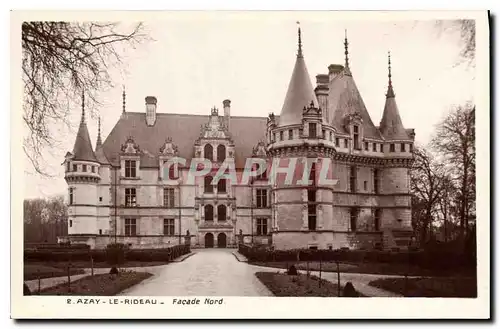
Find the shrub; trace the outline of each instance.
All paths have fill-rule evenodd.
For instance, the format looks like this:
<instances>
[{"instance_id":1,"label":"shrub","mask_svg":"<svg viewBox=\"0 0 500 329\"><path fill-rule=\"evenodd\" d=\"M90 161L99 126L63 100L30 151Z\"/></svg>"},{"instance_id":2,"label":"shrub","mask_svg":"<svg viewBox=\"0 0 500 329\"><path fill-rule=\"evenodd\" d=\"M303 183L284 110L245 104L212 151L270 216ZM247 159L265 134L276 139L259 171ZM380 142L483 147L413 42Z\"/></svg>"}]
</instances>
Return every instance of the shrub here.
<instances>
[{"instance_id":1,"label":"shrub","mask_svg":"<svg viewBox=\"0 0 500 329\"><path fill-rule=\"evenodd\" d=\"M113 266L110 270L109 274L113 275L117 275L119 272L117 268Z\"/></svg>"},{"instance_id":2,"label":"shrub","mask_svg":"<svg viewBox=\"0 0 500 329\"><path fill-rule=\"evenodd\" d=\"M112 243L114 244L108 244L106 247L106 259L109 264L113 266L122 265L125 261L125 252L127 248L129 247L124 244L116 243Z\"/></svg>"},{"instance_id":3,"label":"shrub","mask_svg":"<svg viewBox=\"0 0 500 329\"><path fill-rule=\"evenodd\" d=\"M297 269L296 269L295 265L291 265L287 271L287 274L290 275L298 275Z\"/></svg>"}]
</instances>

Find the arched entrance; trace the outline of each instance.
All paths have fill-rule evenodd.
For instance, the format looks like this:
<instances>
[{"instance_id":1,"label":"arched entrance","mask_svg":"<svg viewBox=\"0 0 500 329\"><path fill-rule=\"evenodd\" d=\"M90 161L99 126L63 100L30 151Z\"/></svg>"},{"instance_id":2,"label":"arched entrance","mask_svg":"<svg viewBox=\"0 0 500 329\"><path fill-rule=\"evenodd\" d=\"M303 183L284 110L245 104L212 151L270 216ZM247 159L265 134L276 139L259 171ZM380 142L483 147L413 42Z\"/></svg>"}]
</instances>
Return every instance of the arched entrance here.
<instances>
[{"instance_id":1,"label":"arched entrance","mask_svg":"<svg viewBox=\"0 0 500 329\"><path fill-rule=\"evenodd\" d=\"M225 248L227 247L226 234L224 233L219 233L217 237L218 247L219 248Z\"/></svg>"},{"instance_id":2,"label":"arched entrance","mask_svg":"<svg viewBox=\"0 0 500 329\"><path fill-rule=\"evenodd\" d=\"M213 248L214 246L214 237L212 233L206 233L205 236L205 248Z\"/></svg>"}]
</instances>

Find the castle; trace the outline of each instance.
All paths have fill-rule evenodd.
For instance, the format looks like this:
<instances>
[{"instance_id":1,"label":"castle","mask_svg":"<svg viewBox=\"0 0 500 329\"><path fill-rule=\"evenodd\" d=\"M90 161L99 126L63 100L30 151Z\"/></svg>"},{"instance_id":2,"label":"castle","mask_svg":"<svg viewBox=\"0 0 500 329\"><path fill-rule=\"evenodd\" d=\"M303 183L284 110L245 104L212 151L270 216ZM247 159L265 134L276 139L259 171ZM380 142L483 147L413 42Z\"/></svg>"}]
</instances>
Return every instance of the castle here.
<instances>
[{"instance_id":1,"label":"castle","mask_svg":"<svg viewBox=\"0 0 500 329\"><path fill-rule=\"evenodd\" d=\"M223 100L223 115L214 107L208 116L157 112L157 97L145 97L145 112L128 112L125 106L125 91L123 95L123 113L103 143L101 138L100 123L95 150L92 146L86 123L84 101L82 105L82 116L73 151L67 153L64 162L69 201L68 235L60 240L89 244L93 248L103 248L109 243L124 243L133 248L158 248L187 243L194 247L233 247L240 243L272 245L275 249L309 248L314 249L338 249L406 248L412 236L409 171L413 158L414 129L404 129L393 91L389 56L389 79L383 116L379 126L374 125L357 88L349 65L347 36L345 40L345 65L329 65L327 74L317 74L315 89L310 80L302 50L301 32L299 27L296 61L280 115L265 117L231 116L231 100ZM317 184L318 170L313 163L309 169L309 184L305 186L295 180L285 184L282 179L270 184L267 170L243 185L223 179L212 185L213 176L206 175L193 182L186 180L189 164L174 166L166 171L163 164L173 157L181 157L189 161L199 158L207 159L216 166L228 159L234 161L236 171L242 173L247 159L253 158L282 163L299 160L305 163L310 159L330 159L332 164L330 174L336 179L334 184Z\"/></svg>"}]
</instances>

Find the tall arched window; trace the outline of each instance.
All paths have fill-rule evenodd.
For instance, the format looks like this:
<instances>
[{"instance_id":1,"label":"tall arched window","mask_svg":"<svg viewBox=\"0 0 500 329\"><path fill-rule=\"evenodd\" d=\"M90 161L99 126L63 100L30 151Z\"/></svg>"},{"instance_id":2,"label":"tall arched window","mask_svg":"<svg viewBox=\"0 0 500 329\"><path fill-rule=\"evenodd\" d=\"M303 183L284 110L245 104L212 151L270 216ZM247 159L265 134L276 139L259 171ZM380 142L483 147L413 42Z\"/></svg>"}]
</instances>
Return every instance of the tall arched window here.
<instances>
[{"instance_id":1,"label":"tall arched window","mask_svg":"<svg viewBox=\"0 0 500 329\"><path fill-rule=\"evenodd\" d=\"M204 208L204 213L205 221L213 221L213 206L211 205L205 205Z\"/></svg>"},{"instance_id":2,"label":"tall arched window","mask_svg":"<svg viewBox=\"0 0 500 329\"><path fill-rule=\"evenodd\" d=\"M211 161L213 161L213 148L211 144L206 144L204 148L204 155L205 159L207 159Z\"/></svg>"},{"instance_id":3,"label":"tall arched window","mask_svg":"<svg viewBox=\"0 0 500 329\"><path fill-rule=\"evenodd\" d=\"M217 161L219 162L223 162L225 160L226 156L226 149L224 145L220 144L217 148Z\"/></svg>"},{"instance_id":4,"label":"tall arched window","mask_svg":"<svg viewBox=\"0 0 500 329\"><path fill-rule=\"evenodd\" d=\"M217 192L220 193L226 193L226 179L220 179L217 184Z\"/></svg>"},{"instance_id":5,"label":"tall arched window","mask_svg":"<svg viewBox=\"0 0 500 329\"><path fill-rule=\"evenodd\" d=\"M211 176L205 176L204 179L204 192L207 193L213 193L213 187L212 183L213 177Z\"/></svg>"},{"instance_id":6,"label":"tall arched window","mask_svg":"<svg viewBox=\"0 0 500 329\"><path fill-rule=\"evenodd\" d=\"M217 213L218 217L217 220L220 221L226 221L226 206L224 205L218 205L217 209Z\"/></svg>"}]
</instances>

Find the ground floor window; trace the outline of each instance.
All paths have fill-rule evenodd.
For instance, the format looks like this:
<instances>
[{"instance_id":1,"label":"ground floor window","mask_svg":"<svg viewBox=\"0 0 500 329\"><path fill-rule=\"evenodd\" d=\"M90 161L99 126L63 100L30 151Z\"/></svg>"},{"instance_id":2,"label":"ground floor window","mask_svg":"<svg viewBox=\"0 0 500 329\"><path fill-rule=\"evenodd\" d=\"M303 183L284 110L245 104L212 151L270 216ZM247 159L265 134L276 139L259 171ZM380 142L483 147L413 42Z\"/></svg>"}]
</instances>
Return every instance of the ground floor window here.
<instances>
[{"instance_id":1,"label":"ground floor window","mask_svg":"<svg viewBox=\"0 0 500 329\"><path fill-rule=\"evenodd\" d=\"M267 229L267 218L258 218L257 221L257 235L267 235L268 230Z\"/></svg>"},{"instance_id":2,"label":"ground floor window","mask_svg":"<svg viewBox=\"0 0 500 329\"><path fill-rule=\"evenodd\" d=\"M128 236L135 236L137 231L136 228L136 219L128 218L126 218L125 221L125 235Z\"/></svg>"},{"instance_id":3,"label":"ground floor window","mask_svg":"<svg viewBox=\"0 0 500 329\"><path fill-rule=\"evenodd\" d=\"M175 233L175 224L174 219L164 219L164 235L169 236L173 236Z\"/></svg>"}]
</instances>

